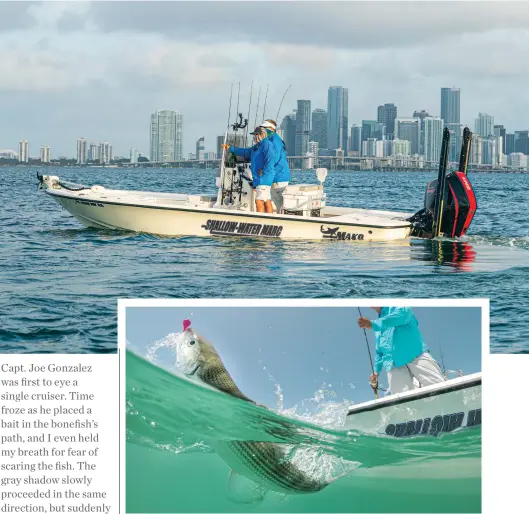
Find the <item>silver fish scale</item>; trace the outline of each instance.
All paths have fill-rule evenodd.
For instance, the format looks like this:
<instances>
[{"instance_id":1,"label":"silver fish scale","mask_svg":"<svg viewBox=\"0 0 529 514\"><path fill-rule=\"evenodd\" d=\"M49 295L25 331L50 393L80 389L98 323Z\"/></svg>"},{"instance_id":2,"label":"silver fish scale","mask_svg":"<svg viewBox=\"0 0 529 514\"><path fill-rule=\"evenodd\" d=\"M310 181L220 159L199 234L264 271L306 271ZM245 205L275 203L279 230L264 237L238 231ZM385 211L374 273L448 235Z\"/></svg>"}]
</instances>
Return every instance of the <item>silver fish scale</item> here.
<instances>
[{"instance_id":1,"label":"silver fish scale","mask_svg":"<svg viewBox=\"0 0 529 514\"><path fill-rule=\"evenodd\" d=\"M279 450L275 444L266 442L247 442L235 441L228 444L230 448L240 460L258 476L263 479L273 483L282 488L289 490L294 490L300 492L317 492L329 484L325 482L321 483L308 478L301 470L289 462L281 450Z\"/></svg>"}]
</instances>

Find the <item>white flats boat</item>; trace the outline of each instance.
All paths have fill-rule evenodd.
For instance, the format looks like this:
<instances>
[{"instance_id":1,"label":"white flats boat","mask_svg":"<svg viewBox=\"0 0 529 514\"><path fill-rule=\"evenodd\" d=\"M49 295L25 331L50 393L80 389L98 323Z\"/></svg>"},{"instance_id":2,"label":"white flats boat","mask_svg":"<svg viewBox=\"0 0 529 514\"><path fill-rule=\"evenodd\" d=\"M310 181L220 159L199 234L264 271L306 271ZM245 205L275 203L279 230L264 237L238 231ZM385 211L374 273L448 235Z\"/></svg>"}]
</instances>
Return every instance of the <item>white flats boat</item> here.
<instances>
[{"instance_id":1,"label":"white flats boat","mask_svg":"<svg viewBox=\"0 0 529 514\"><path fill-rule=\"evenodd\" d=\"M455 172L446 177L446 160L441 159L439 179L428 184L425 200L425 208L414 215L410 213L327 206L323 186L328 171L322 167L316 171L319 184L306 184L290 185L285 188L282 207L279 213L268 214L255 212L255 200L247 163L240 162L232 155L223 155L221 167L217 175L218 194L212 196L108 189L100 185L88 186L72 184L61 180L58 176L38 175L40 186L65 209L87 227L143 232L166 236L227 236L281 239L366 241L383 241L403 239L411 236L426 237L458 237L466 232L476 209L474 194L465 172ZM443 143L443 151L448 151L448 138Z\"/></svg>"},{"instance_id":2,"label":"white flats boat","mask_svg":"<svg viewBox=\"0 0 529 514\"><path fill-rule=\"evenodd\" d=\"M440 383L385 397L353 406L348 411L346 422L346 429L400 438L414 436L437 436L444 433L481 426L481 372L469 375Z\"/></svg>"}]
</instances>

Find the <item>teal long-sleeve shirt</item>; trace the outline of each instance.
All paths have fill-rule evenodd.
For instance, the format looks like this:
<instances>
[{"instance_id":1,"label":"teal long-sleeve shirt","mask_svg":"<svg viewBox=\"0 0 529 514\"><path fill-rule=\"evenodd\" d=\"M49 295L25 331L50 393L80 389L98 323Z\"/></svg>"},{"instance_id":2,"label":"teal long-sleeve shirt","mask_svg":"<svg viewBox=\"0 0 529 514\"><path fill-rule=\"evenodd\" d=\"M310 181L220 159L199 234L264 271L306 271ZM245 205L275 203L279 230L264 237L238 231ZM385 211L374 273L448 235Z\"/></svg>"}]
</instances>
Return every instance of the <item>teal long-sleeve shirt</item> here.
<instances>
[{"instance_id":1,"label":"teal long-sleeve shirt","mask_svg":"<svg viewBox=\"0 0 529 514\"><path fill-rule=\"evenodd\" d=\"M382 368L389 372L393 367L400 367L408 364L425 351L429 351L421 335L418 322L413 313L411 308L403 307L383 307L378 318L372 322L372 326L376 339L376 352L374 368L377 373L381 372Z\"/></svg>"}]
</instances>

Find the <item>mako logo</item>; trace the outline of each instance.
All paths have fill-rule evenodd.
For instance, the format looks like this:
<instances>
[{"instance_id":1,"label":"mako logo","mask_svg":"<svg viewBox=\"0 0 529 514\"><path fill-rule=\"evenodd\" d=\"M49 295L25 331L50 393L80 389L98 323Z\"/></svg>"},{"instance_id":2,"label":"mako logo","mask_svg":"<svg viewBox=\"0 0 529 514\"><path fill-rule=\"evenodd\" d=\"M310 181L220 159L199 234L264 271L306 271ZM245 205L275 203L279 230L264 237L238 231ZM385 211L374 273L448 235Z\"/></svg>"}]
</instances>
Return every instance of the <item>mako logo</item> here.
<instances>
[{"instance_id":1,"label":"mako logo","mask_svg":"<svg viewBox=\"0 0 529 514\"><path fill-rule=\"evenodd\" d=\"M420 419L396 424L390 424L386 426L385 433L390 436L399 437L407 437L415 435L431 435L436 436L443 432L450 432L463 427L467 428L481 425L481 409L475 409L466 413L462 412L443 415L438 415L431 418Z\"/></svg>"},{"instance_id":2,"label":"mako logo","mask_svg":"<svg viewBox=\"0 0 529 514\"><path fill-rule=\"evenodd\" d=\"M340 231L340 227L330 228L325 228L322 224L319 231L323 234L323 238L326 238L340 240L364 240L364 234L358 233L353 233L342 231ZM369 233L373 233L370 230Z\"/></svg>"},{"instance_id":3,"label":"mako logo","mask_svg":"<svg viewBox=\"0 0 529 514\"><path fill-rule=\"evenodd\" d=\"M251 236L256 236L277 238L281 235L283 228L282 226L234 222L218 220L207 220L206 224L201 226L212 235L218 235Z\"/></svg>"}]
</instances>

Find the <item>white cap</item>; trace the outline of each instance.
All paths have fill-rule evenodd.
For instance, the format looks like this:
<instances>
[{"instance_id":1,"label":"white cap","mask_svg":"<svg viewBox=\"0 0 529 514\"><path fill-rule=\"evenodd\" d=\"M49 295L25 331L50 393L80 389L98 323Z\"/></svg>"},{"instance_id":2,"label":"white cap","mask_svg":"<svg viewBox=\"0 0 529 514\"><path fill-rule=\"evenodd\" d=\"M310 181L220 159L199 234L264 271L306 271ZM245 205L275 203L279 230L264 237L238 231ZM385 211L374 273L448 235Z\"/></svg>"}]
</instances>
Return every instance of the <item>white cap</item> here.
<instances>
[{"instance_id":1,"label":"white cap","mask_svg":"<svg viewBox=\"0 0 529 514\"><path fill-rule=\"evenodd\" d=\"M276 125L273 124L268 121L264 121L260 126L264 128L266 128L271 129L275 131L276 129Z\"/></svg>"}]
</instances>

